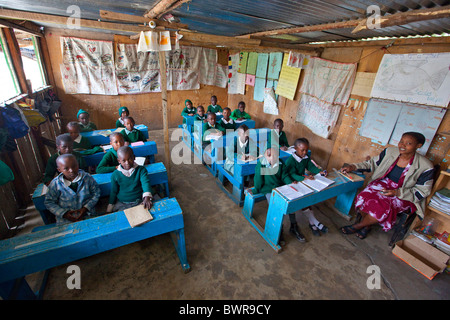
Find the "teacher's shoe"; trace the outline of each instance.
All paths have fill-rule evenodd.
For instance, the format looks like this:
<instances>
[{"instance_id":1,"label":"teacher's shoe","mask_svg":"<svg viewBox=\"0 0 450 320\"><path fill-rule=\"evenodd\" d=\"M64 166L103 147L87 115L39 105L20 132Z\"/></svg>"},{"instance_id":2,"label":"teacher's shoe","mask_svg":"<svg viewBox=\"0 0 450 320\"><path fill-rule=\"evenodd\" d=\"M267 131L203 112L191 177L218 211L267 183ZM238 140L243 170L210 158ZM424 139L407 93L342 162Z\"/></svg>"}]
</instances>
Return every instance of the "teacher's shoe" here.
<instances>
[{"instance_id":1,"label":"teacher's shoe","mask_svg":"<svg viewBox=\"0 0 450 320\"><path fill-rule=\"evenodd\" d=\"M290 233L294 235L298 241L303 242L301 243L306 242L306 239L299 230L297 224L298 223L292 223L290 229Z\"/></svg>"}]
</instances>

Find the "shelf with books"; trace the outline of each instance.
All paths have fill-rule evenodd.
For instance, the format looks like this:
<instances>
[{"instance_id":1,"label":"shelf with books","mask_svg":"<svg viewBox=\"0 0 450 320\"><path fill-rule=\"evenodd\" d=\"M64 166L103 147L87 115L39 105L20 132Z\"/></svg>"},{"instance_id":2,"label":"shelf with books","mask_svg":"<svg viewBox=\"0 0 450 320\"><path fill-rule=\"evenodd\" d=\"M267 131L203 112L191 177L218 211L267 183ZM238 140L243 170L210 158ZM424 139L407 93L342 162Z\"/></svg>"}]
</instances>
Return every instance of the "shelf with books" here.
<instances>
[{"instance_id":1,"label":"shelf with books","mask_svg":"<svg viewBox=\"0 0 450 320\"><path fill-rule=\"evenodd\" d=\"M441 171L439 176L435 182L431 193L427 200L427 206L426 215L428 218L432 218L437 219L438 223L435 230L437 233L450 232L450 172L446 171Z\"/></svg>"}]
</instances>

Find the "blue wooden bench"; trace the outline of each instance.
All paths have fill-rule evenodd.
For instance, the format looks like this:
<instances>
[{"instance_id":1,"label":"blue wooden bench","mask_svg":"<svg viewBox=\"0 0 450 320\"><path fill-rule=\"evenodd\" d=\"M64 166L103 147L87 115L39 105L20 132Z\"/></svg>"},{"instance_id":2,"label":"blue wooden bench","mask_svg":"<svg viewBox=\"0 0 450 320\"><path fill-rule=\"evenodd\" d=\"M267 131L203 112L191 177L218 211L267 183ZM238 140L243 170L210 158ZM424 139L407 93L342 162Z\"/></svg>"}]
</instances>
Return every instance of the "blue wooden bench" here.
<instances>
[{"instance_id":1,"label":"blue wooden bench","mask_svg":"<svg viewBox=\"0 0 450 320\"><path fill-rule=\"evenodd\" d=\"M149 157L150 164L155 162L155 156L158 152L156 142L152 141L148 141L143 143L145 145L133 146L129 145L133 150L135 157ZM103 158L106 152L100 152L89 155L82 156L87 166L97 166Z\"/></svg>"},{"instance_id":2,"label":"blue wooden bench","mask_svg":"<svg viewBox=\"0 0 450 320\"><path fill-rule=\"evenodd\" d=\"M164 187L164 193L165 197L169 197L169 193L168 178L167 170L162 162L150 164L145 166L149 174L150 182L152 186L163 185ZM42 190L45 184L39 184L32 195L32 199L34 204L36 208L39 212L43 220L44 224L50 224L54 222L54 218L52 214L46 208L44 203L45 199L45 195L42 195ZM97 174L91 175L99 185L101 193L101 197L109 196L111 189L111 177L112 173L106 173L102 174Z\"/></svg>"},{"instance_id":3,"label":"blue wooden bench","mask_svg":"<svg viewBox=\"0 0 450 320\"><path fill-rule=\"evenodd\" d=\"M81 132L80 134L88 139L91 144L91 145L95 146L100 145L109 144L110 142L109 136L104 136L99 133L109 130L113 132L117 129L101 129L103 130L98 130L87 132ZM141 131L144 135L147 140L149 139L148 128L148 127L142 124L135 125L136 129Z\"/></svg>"},{"instance_id":4,"label":"blue wooden bench","mask_svg":"<svg viewBox=\"0 0 450 320\"><path fill-rule=\"evenodd\" d=\"M113 213L88 219L78 222L60 225L0 241L0 296L4 299L35 299L41 296L42 292L37 293L33 292L24 278L26 275L45 270L68 263L132 243L170 232L182 268L185 273L191 271L188 263L185 245L184 222L182 211L176 199L172 198L155 202L150 211L154 219L142 225L132 228L129 223L123 211Z\"/></svg>"}]
</instances>

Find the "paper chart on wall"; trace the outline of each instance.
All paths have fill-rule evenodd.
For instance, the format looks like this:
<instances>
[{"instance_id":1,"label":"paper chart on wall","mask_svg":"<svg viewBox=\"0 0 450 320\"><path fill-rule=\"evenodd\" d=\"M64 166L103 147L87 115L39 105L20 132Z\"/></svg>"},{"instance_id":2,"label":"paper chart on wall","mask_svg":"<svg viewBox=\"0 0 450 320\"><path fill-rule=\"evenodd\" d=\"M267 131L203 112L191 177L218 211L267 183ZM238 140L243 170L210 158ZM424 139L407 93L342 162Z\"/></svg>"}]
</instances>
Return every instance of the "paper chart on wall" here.
<instances>
[{"instance_id":1,"label":"paper chart on wall","mask_svg":"<svg viewBox=\"0 0 450 320\"><path fill-rule=\"evenodd\" d=\"M385 54L380 64L371 94L371 97L436 106L447 107L450 100L450 52L445 52L441 53L417 54Z\"/></svg>"},{"instance_id":2,"label":"paper chart on wall","mask_svg":"<svg viewBox=\"0 0 450 320\"><path fill-rule=\"evenodd\" d=\"M359 132L361 136L374 140L382 145L386 145L390 139L398 118L402 110L403 104L399 102L377 99L370 99L367 105L367 108Z\"/></svg>"},{"instance_id":3,"label":"paper chart on wall","mask_svg":"<svg viewBox=\"0 0 450 320\"><path fill-rule=\"evenodd\" d=\"M231 94L244 94L245 92L245 74L241 73L238 73L237 71L239 64L239 53L234 54L229 56L228 75L228 93Z\"/></svg>"},{"instance_id":4,"label":"paper chart on wall","mask_svg":"<svg viewBox=\"0 0 450 320\"><path fill-rule=\"evenodd\" d=\"M251 86L255 86L255 79L256 79L255 75L246 74L246 79L245 84Z\"/></svg>"},{"instance_id":5,"label":"paper chart on wall","mask_svg":"<svg viewBox=\"0 0 450 320\"><path fill-rule=\"evenodd\" d=\"M287 62L288 54L284 53L283 62L277 87L275 93L291 100L294 100L295 95L297 88L300 76L301 69L287 66Z\"/></svg>"},{"instance_id":6,"label":"paper chart on wall","mask_svg":"<svg viewBox=\"0 0 450 320\"><path fill-rule=\"evenodd\" d=\"M240 59L238 71L239 73L243 73L245 74L247 69L247 65L248 57L249 53L247 52L240 52Z\"/></svg>"},{"instance_id":7,"label":"paper chart on wall","mask_svg":"<svg viewBox=\"0 0 450 320\"><path fill-rule=\"evenodd\" d=\"M254 91L253 100L263 102L264 100L264 92L266 83L266 79L260 78L255 78L255 82Z\"/></svg>"},{"instance_id":8,"label":"paper chart on wall","mask_svg":"<svg viewBox=\"0 0 450 320\"><path fill-rule=\"evenodd\" d=\"M219 64L216 64L216 72L215 81L214 85L221 88L226 88L228 80L227 75L228 68L227 66L223 66Z\"/></svg>"},{"instance_id":9,"label":"paper chart on wall","mask_svg":"<svg viewBox=\"0 0 450 320\"><path fill-rule=\"evenodd\" d=\"M215 79L216 68L217 60L217 50L213 49L205 48L201 48L200 55L201 53L200 59L198 73L199 71L199 83L209 85L214 85Z\"/></svg>"},{"instance_id":10,"label":"paper chart on wall","mask_svg":"<svg viewBox=\"0 0 450 320\"><path fill-rule=\"evenodd\" d=\"M277 100L275 96L273 88L269 87L271 88L265 88L264 93L264 102L263 109L265 113L275 115L279 115L278 111Z\"/></svg>"},{"instance_id":11,"label":"paper chart on wall","mask_svg":"<svg viewBox=\"0 0 450 320\"><path fill-rule=\"evenodd\" d=\"M352 95L356 95L366 97L370 97L373 85L375 80L376 74L377 73L361 72L357 72L356 75L354 84L351 93Z\"/></svg>"},{"instance_id":12,"label":"paper chart on wall","mask_svg":"<svg viewBox=\"0 0 450 320\"><path fill-rule=\"evenodd\" d=\"M247 63L247 68L246 73L249 74L256 75L257 66L258 58L258 53L254 52L250 52L248 56Z\"/></svg>"},{"instance_id":13,"label":"paper chart on wall","mask_svg":"<svg viewBox=\"0 0 450 320\"><path fill-rule=\"evenodd\" d=\"M256 71L256 75L254 75L258 78L261 78L266 79L268 66L269 54L267 53L258 53L257 66Z\"/></svg>"},{"instance_id":14,"label":"paper chart on wall","mask_svg":"<svg viewBox=\"0 0 450 320\"><path fill-rule=\"evenodd\" d=\"M425 155L429 148L441 122L445 114L445 109L435 107L431 107L407 103L408 104L403 103L403 106L388 144L397 145L403 133L413 131L422 133L425 137L426 141L422 147L418 151L420 154Z\"/></svg>"},{"instance_id":15,"label":"paper chart on wall","mask_svg":"<svg viewBox=\"0 0 450 320\"><path fill-rule=\"evenodd\" d=\"M281 52L271 52L269 56L268 68L267 73L267 79L276 80L280 77L279 76L281 69L283 57L283 53Z\"/></svg>"},{"instance_id":16,"label":"paper chart on wall","mask_svg":"<svg viewBox=\"0 0 450 320\"><path fill-rule=\"evenodd\" d=\"M181 46L180 50L174 50L166 52L167 76L167 90L194 90L200 88L198 68L199 70L200 58L202 48L198 47Z\"/></svg>"}]
</instances>

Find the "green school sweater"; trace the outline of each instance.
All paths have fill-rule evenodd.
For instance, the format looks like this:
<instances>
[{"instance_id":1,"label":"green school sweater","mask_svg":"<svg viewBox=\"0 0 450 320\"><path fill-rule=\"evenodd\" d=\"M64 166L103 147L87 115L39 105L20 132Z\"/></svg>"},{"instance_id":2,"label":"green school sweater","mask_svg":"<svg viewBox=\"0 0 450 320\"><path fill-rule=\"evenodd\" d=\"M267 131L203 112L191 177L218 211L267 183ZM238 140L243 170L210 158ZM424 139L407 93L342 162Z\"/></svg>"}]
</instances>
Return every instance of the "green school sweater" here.
<instances>
[{"instance_id":1,"label":"green school sweater","mask_svg":"<svg viewBox=\"0 0 450 320\"><path fill-rule=\"evenodd\" d=\"M279 187L283 185L288 184L285 173L285 165L280 159L277 169L273 169L274 171L277 170L275 174L269 175L268 174L262 175L260 170L269 166L268 161L262 161L267 163L265 166L259 159L255 169L254 183L255 193L262 193L264 194L271 193L273 189Z\"/></svg>"},{"instance_id":2,"label":"green school sweater","mask_svg":"<svg viewBox=\"0 0 450 320\"><path fill-rule=\"evenodd\" d=\"M286 135L284 131L281 131L278 142L279 143L279 147L289 147L289 144ZM276 131L275 133L274 130L272 130L270 135L269 136L269 141L268 145L271 146L272 140L272 135L276 135Z\"/></svg>"},{"instance_id":3,"label":"green school sweater","mask_svg":"<svg viewBox=\"0 0 450 320\"><path fill-rule=\"evenodd\" d=\"M73 144L73 148L74 150L81 149L85 150L92 149L92 146L88 138L81 136L81 139L79 143L78 143L74 141Z\"/></svg>"},{"instance_id":4,"label":"green school sweater","mask_svg":"<svg viewBox=\"0 0 450 320\"><path fill-rule=\"evenodd\" d=\"M222 107L221 106L216 104L215 106L209 105L207 109L207 112L218 113L218 112L222 113L223 111Z\"/></svg>"},{"instance_id":5,"label":"green school sweater","mask_svg":"<svg viewBox=\"0 0 450 320\"><path fill-rule=\"evenodd\" d=\"M148 173L144 166L137 166L134 171L130 177L126 177L123 173L118 170L114 171L111 177L111 191L109 199L109 204L114 204L118 201L123 202L133 202L137 200L142 199L143 192L152 192Z\"/></svg>"},{"instance_id":6,"label":"green school sweater","mask_svg":"<svg viewBox=\"0 0 450 320\"><path fill-rule=\"evenodd\" d=\"M251 119L251 116L247 113L244 111L245 112L241 112L238 108L231 113L230 118L233 118L231 119L236 120L240 118L249 119Z\"/></svg>"},{"instance_id":7,"label":"green school sweater","mask_svg":"<svg viewBox=\"0 0 450 320\"><path fill-rule=\"evenodd\" d=\"M226 130L233 130L234 132L235 128L235 124L233 119L233 123L224 123L223 118L219 121L219 123L224 130L224 133L226 133ZM232 120L231 118L230 120Z\"/></svg>"},{"instance_id":8,"label":"green school sweater","mask_svg":"<svg viewBox=\"0 0 450 320\"><path fill-rule=\"evenodd\" d=\"M114 172L119 164L118 162L116 150L112 149L109 149L105 154L96 169L96 173L107 173Z\"/></svg>"},{"instance_id":9,"label":"green school sweater","mask_svg":"<svg viewBox=\"0 0 450 320\"><path fill-rule=\"evenodd\" d=\"M215 133L218 131L224 132L224 130L219 123L216 123L214 128L211 127L208 122L202 124L202 129L203 135L202 140L206 142L205 139L206 136L208 135L207 132L209 129L209 133ZM209 142L208 140L207 142Z\"/></svg>"},{"instance_id":10,"label":"green school sweater","mask_svg":"<svg viewBox=\"0 0 450 320\"><path fill-rule=\"evenodd\" d=\"M118 127L123 128L125 128L124 124L122 124L122 123L119 118L116 122L116 128L120 128Z\"/></svg>"},{"instance_id":11,"label":"green school sweater","mask_svg":"<svg viewBox=\"0 0 450 320\"><path fill-rule=\"evenodd\" d=\"M147 141L144 135L140 130L134 129L128 134L127 133L125 129L121 131L122 136L123 135L125 142L133 143L134 142L141 141L145 142Z\"/></svg>"},{"instance_id":12,"label":"green school sweater","mask_svg":"<svg viewBox=\"0 0 450 320\"><path fill-rule=\"evenodd\" d=\"M305 159L304 159L299 162L291 155L285 162L286 166L284 181L288 184L297 181L303 181L304 179L303 175L305 174L305 170L307 170L313 174L318 174L321 170L314 165L311 161L311 159L309 156Z\"/></svg>"},{"instance_id":13,"label":"green school sweater","mask_svg":"<svg viewBox=\"0 0 450 320\"><path fill-rule=\"evenodd\" d=\"M57 153L53 154L48 160L45 171L43 181L45 184L53 180L53 179L57 173L59 174L57 167L56 160L60 155L58 151ZM78 162L79 166L79 169L87 170L87 167L84 160L80 155L80 154L74 151L73 154L76 158Z\"/></svg>"},{"instance_id":14,"label":"green school sweater","mask_svg":"<svg viewBox=\"0 0 450 320\"><path fill-rule=\"evenodd\" d=\"M181 114L183 117L183 124L187 123L186 122L186 118L185 120L184 116L188 116L190 114L194 114L195 116L196 112L196 108L194 107L190 109L187 107L186 107L182 110Z\"/></svg>"},{"instance_id":15,"label":"green school sweater","mask_svg":"<svg viewBox=\"0 0 450 320\"><path fill-rule=\"evenodd\" d=\"M92 131L97 130L97 129L96 125L92 122L89 122L88 125L84 126L83 124L79 122L80 127L80 131L83 132L88 132Z\"/></svg>"}]
</instances>

